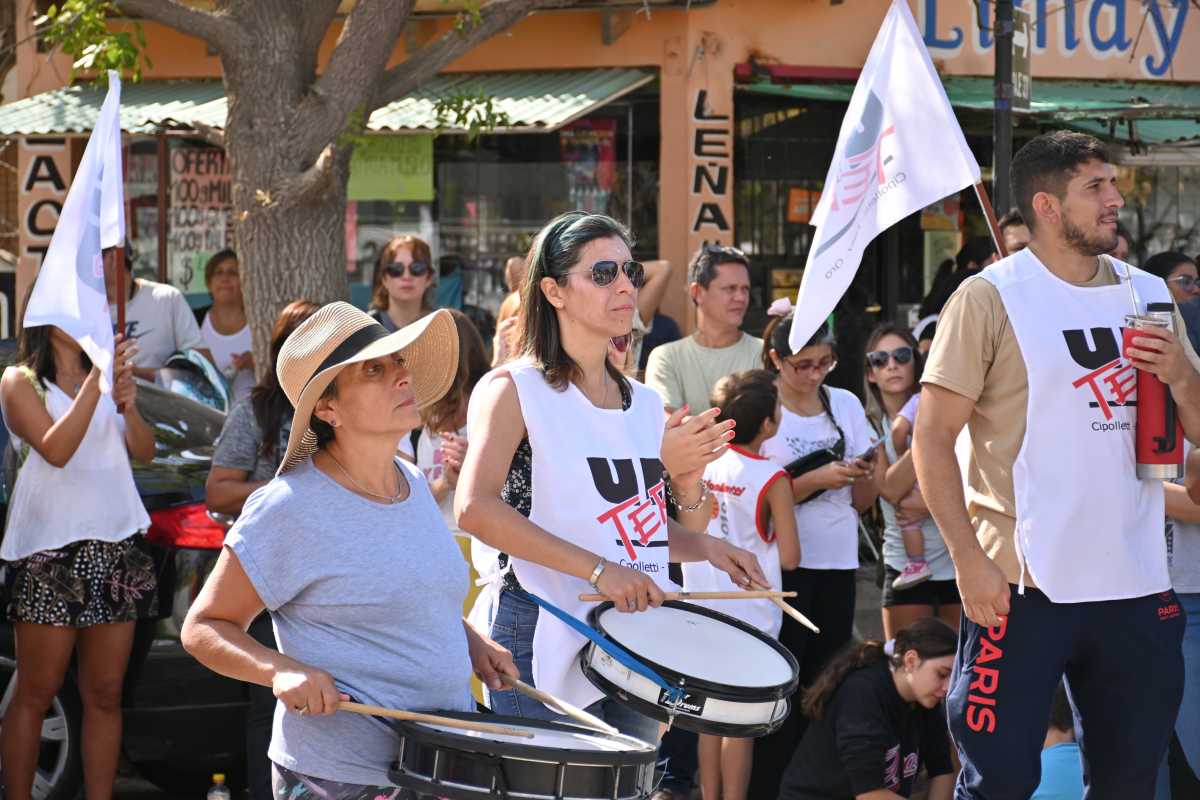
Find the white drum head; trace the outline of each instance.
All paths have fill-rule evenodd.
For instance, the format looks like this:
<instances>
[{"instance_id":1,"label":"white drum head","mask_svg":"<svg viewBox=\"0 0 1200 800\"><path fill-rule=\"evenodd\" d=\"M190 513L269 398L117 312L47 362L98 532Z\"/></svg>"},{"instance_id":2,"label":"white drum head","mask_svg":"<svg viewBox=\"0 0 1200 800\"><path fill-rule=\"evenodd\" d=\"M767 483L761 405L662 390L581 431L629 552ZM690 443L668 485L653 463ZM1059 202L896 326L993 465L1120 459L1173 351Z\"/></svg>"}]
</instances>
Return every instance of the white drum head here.
<instances>
[{"instance_id":1,"label":"white drum head","mask_svg":"<svg viewBox=\"0 0 1200 800\"><path fill-rule=\"evenodd\" d=\"M437 724L417 723L420 728L480 741L573 751L614 752L626 752L647 747L639 742L623 737L611 737L601 733L591 734L583 731L551 730L535 727L528 727L506 721L493 723L519 730L526 730L535 735L532 739L495 733L461 729ZM485 715L480 721L491 722Z\"/></svg>"},{"instance_id":2,"label":"white drum head","mask_svg":"<svg viewBox=\"0 0 1200 800\"><path fill-rule=\"evenodd\" d=\"M791 666L768 642L725 622L685 609L664 606L637 613L622 613L610 608L599 614L599 624L616 642L636 656L696 679L727 686L761 688L783 685L794 679Z\"/></svg>"}]
</instances>

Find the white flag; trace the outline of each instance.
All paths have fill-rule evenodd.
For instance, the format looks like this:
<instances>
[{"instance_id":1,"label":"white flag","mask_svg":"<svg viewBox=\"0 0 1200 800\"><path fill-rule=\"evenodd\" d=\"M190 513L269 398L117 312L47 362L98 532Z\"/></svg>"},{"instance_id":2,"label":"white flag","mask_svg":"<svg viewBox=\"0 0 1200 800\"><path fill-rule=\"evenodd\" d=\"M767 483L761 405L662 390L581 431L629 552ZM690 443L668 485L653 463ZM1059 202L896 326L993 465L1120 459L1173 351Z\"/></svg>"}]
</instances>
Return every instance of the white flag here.
<instances>
[{"instance_id":1,"label":"white flag","mask_svg":"<svg viewBox=\"0 0 1200 800\"><path fill-rule=\"evenodd\" d=\"M816 229L798 295L789 343L793 351L801 349L829 315L854 278L866 246L881 232L918 210L980 181L980 169L969 149L905 0L893 1L864 66L843 121L832 161L811 223Z\"/></svg>"},{"instance_id":2,"label":"white flag","mask_svg":"<svg viewBox=\"0 0 1200 800\"><path fill-rule=\"evenodd\" d=\"M125 229L120 120L120 80L117 72L110 70L108 92L78 168L75 174L24 314L24 328L50 324L59 327L75 339L102 374L101 391L111 392L114 335L105 288L102 255L102 249L124 245Z\"/></svg>"}]
</instances>

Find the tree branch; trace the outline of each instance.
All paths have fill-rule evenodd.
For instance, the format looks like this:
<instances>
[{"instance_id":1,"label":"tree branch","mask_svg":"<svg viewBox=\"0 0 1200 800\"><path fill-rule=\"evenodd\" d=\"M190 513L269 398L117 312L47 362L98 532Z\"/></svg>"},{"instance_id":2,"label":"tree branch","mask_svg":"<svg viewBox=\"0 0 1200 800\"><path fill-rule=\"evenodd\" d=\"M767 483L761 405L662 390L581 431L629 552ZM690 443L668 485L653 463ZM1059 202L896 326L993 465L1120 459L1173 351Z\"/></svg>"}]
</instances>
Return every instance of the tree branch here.
<instances>
[{"instance_id":1,"label":"tree branch","mask_svg":"<svg viewBox=\"0 0 1200 800\"><path fill-rule=\"evenodd\" d=\"M303 121L302 137L299 141L300 158L312 157L342 133L351 114L366 102L375 80L385 67L399 36L411 13L415 0L358 0L345 22L342 32L326 67L297 109L297 119Z\"/></svg>"},{"instance_id":2,"label":"tree branch","mask_svg":"<svg viewBox=\"0 0 1200 800\"><path fill-rule=\"evenodd\" d=\"M231 17L221 12L209 12L190 7L177 0L116 0L121 12L165 25L186 34L200 38L220 51L241 39L241 30Z\"/></svg>"},{"instance_id":3,"label":"tree branch","mask_svg":"<svg viewBox=\"0 0 1200 800\"><path fill-rule=\"evenodd\" d=\"M334 145L329 145L321 153L312 165L303 172L280 183L280 197L284 197L302 202L309 198L323 193L330 184L333 177L334 155Z\"/></svg>"},{"instance_id":4,"label":"tree branch","mask_svg":"<svg viewBox=\"0 0 1200 800\"><path fill-rule=\"evenodd\" d=\"M447 32L441 38L417 51L402 63L385 72L379 79L370 106L371 110L405 97L439 72L444 66L536 10L546 7L562 8L573 4L562 0L493 0L480 8L480 18L477 24L465 31L454 29Z\"/></svg>"}]
</instances>

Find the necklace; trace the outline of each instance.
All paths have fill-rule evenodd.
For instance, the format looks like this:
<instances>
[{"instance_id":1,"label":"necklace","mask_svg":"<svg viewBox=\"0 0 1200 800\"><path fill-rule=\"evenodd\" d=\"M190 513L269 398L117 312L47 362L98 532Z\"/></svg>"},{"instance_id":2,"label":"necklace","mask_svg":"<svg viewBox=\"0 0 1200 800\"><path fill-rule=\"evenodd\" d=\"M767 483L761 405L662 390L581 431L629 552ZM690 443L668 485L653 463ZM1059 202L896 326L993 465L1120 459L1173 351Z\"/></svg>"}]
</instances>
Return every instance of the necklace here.
<instances>
[{"instance_id":1,"label":"necklace","mask_svg":"<svg viewBox=\"0 0 1200 800\"><path fill-rule=\"evenodd\" d=\"M403 488L402 482L398 480L398 487L399 491L394 495L383 495L375 493L362 486L327 449L325 452L342 473L356 488L360 492L367 495L384 500L390 504L395 504L401 502L402 498Z\"/></svg>"}]
</instances>

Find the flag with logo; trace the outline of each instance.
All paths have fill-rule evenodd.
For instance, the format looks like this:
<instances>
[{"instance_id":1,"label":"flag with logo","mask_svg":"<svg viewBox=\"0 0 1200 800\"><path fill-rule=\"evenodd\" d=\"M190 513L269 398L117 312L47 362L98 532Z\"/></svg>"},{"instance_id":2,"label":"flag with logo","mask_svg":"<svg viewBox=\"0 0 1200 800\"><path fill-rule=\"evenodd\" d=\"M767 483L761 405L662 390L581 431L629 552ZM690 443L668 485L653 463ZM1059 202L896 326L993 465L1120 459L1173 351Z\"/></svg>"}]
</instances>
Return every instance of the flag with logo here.
<instances>
[{"instance_id":1,"label":"flag with logo","mask_svg":"<svg viewBox=\"0 0 1200 800\"><path fill-rule=\"evenodd\" d=\"M831 312L857 273L865 247L883 230L929 205L980 181L980 168L969 149L906 1L893 0L864 66L847 109L821 195L810 223L816 227L798 295L789 342L793 352L803 347Z\"/></svg>"},{"instance_id":2,"label":"flag with logo","mask_svg":"<svg viewBox=\"0 0 1200 800\"><path fill-rule=\"evenodd\" d=\"M105 288L102 250L124 245L125 227L120 116L121 83L117 72L110 70L108 92L78 168L74 176L24 314L23 327L55 325L76 340L101 373L101 391L111 392L114 335Z\"/></svg>"}]
</instances>

